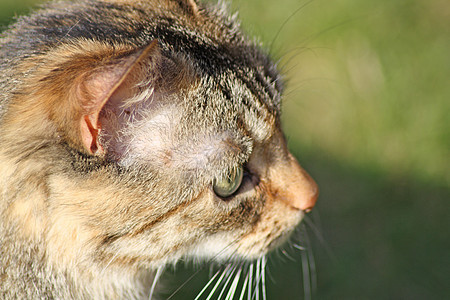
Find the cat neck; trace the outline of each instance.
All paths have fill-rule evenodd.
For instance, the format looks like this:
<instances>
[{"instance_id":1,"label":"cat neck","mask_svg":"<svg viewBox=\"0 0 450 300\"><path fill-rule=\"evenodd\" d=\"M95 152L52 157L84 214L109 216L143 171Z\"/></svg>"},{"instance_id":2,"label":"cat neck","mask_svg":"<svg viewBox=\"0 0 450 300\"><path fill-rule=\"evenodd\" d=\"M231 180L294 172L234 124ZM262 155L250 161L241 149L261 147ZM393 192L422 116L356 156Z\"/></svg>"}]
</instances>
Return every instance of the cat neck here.
<instances>
[{"instance_id":1,"label":"cat neck","mask_svg":"<svg viewBox=\"0 0 450 300\"><path fill-rule=\"evenodd\" d=\"M60 220L54 218L54 208L48 205L57 198L50 187L51 183L58 180L58 175L47 175L45 171L53 168L45 163L37 164L30 163L30 157L21 163L12 162L5 153L0 153L0 172L5 175L0 190L1 203L0 210L0 279L3 289L0 290L0 299L136 299L145 298L149 293L149 286L153 277L152 272L136 267L124 266L112 261L117 258L98 254L95 247L89 243L90 236L83 236L84 232L80 228L80 224L71 219L67 214ZM70 228L79 228L76 232ZM27 178L26 182L20 179ZM23 190L28 191L24 195Z\"/></svg>"},{"instance_id":2,"label":"cat neck","mask_svg":"<svg viewBox=\"0 0 450 300\"><path fill-rule=\"evenodd\" d=\"M147 297L149 293L149 285L153 280L153 273L142 270L136 270L132 272L128 269L116 267L101 268L92 266L88 270L83 267L83 263L74 262L69 266L61 266L50 263L43 245L44 241L40 242L14 237L14 233L7 232L7 234L2 234L3 238L0 249L0 257L2 268L0 272L0 277L5 288L0 295L1 299L142 299Z\"/></svg>"}]
</instances>

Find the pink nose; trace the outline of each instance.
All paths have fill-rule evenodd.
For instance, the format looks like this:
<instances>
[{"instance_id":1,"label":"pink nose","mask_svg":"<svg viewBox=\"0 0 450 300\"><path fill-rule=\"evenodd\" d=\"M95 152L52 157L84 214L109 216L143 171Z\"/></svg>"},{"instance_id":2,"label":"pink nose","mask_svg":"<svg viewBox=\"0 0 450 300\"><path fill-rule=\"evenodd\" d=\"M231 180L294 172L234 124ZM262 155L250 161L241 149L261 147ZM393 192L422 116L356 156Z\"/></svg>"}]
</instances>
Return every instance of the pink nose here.
<instances>
[{"instance_id":1,"label":"pink nose","mask_svg":"<svg viewBox=\"0 0 450 300\"><path fill-rule=\"evenodd\" d=\"M295 207L306 212L310 212L315 205L317 200L319 193L318 187L315 181L311 177L305 170L301 169L302 173L302 177L299 181L298 186L299 184L298 196L293 199L292 204Z\"/></svg>"},{"instance_id":2,"label":"pink nose","mask_svg":"<svg viewBox=\"0 0 450 300\"><path fill-rule=\"evenodd\" d=\"M282 163L278 165L271 170L271 176L270 176L272 183L279 191L283 191L283 200L292 207L307 212L311 211L317 200L319 193L318 187L316 183L306 171L300 166L295 158L289 153L287 163Z\"/></svg>"}]
</instances>

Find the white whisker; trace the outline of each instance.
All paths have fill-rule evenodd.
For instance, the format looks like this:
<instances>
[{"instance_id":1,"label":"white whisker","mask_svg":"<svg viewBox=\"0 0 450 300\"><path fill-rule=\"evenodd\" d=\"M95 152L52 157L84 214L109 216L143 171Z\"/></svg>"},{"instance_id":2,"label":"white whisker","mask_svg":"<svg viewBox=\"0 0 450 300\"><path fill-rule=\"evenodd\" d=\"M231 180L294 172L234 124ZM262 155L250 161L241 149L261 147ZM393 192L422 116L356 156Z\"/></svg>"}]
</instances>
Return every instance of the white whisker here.
<instances>
[{"instance_id":1,"label":"white whisker","mask_svg":"<svg viewBox=\"0 0 450 300\"><path fill-rule=\"evenodd\" d=\"M252 299L254 298L257 300L259 300L259 286L261 278L261 258L259 258L256 263L256 269L255 274L256 272L255 285L254 295L252 298Z\"/></svg>"},{"instance_id":2,"label":"white whisker","mask_svg":"<svg viewBox=\"0 0 450 300\"><path fill-rule=\"evenodd\" d=\"M249 275L250 271L249 271L246 276L244 281L240 297L239 296L239 300L243 300L244 296L247 286L247 285L249 281Z\"/></svg>"},{"instance_id":3,"label":"white whisker","mask_svg":"<svg viewBox=\"0 0 450 300\"><path fill-rule=\"evenodd\" d=\"M211 278L213 276L214 272L214 264L210 264L209 271L209 278ZM217 275L217 272L216 273Z\"/></svg>"},{"instance_id":4,"label":"white whisker","mask_svg":"<svg viewBox=\"0 0 450 300\"><path fill-rule=\"evenodd\" d=\"M249 277L248 294L248 300L251 300L252 296L252 292L253 278L253 269L254 265L253 261L250 265L249 270Z\"/></svg>"},{"instance_id":5,"label":"white whisker","mask_svg":"<svg viewBox=\"0 0 450 300\"><path fill-rule=\"evenodd\" d=\"M157 283L161 276L163 272L164 268L164 266L159 266L157 270L154 277L150 291L149 296L149 300L152 300L154 291Z\"/></svg>"},{"instance_id":6,"label":"white whisker","mask_svg":"<svg viewBox=\"0 0 450 300\"><path fill-rule=\"evenodd\" d=\"M114 254L110 260L104 267L100 273L100 276L104 274L104 273L114 260L114 259L118 257L119 253L118 252Z\"/></svg>"},{"instance_id":7,"label":"white whisker","mask_svg":"<svg viewBox=\"0 0 450 300\"><path fill-rule=\"evenodd\" d=\"M290 260L292 261L296 261L293 257L289 255L287 251L283 249L282 251L281 249L281 253L283 253L285 257L286 257Z\"/></svg>"},{"instance_id":8,"label":"white whisker","mask_svg":"<svg viewBox=\"0 0 450 300\"><path fill-rule=\"evenodd\" d=\"M293 247L299 250L304 251L306 250L306 248L297 244L293 244Z\"/></svg>"},{"instance_id":9,"label":"white whisker","mask_svg":"<svg viewBox=\"0 0 450 300\"><path fill-rule=\"evenodd\" d=\"M199 293L194 300L198 300L200 297L206 290L215 279L217 277L221 270L218 270L212 277L205 286Z\"/></svg>"},{"instance_id":10,"label":"white whisker","mask_svg":"<svg viewBox=\"0 0 450 300\"><path fill-rule=\"evenodd\" d=\"M306 230L304 231L305 241L308 246L307 252L308 256L309 267L311 280L311 284L312 292L316 292L317 283L317 279L315 261L313 252L311 248L311 242L309 238L308 232Z\"/></svg>"},{"instance_id":11,"label":"white whisker","mask_svg":"<svg viewBox=\"0 0 450 300\"><path fill-rule=\"evenodd\" d=\"M192 275L182 284L165 300L170 300L176 294L189 282L201 271L205 268L203 267L198 270ZM224 252L226 251L235 244L238 240L239 239L235 239L235 240L231 242L218 253L215 256L208 260L208 263L211 263Z\"/></svg>"},{"instance_id":12,"label":"white whisker","mask_svg":"<svg viewBox=\"0 0 450 300\"><path fill-rule=\"evenodd\" d=\"M304 293L305 299L311 299L311 290L310 273L309 268L308 257L306 251L302 251L301 253L302 263L303 283Z\"/></svg>"},{"instance_id":13,"label":"white whisker","mask_svg":"<svg viewBox=\"0 0 450 300\"><path fill-rule=\"evenodd\" d=\"M333 251L330 247L328 243L326 241L318 227L316 226L308 216L305 216L304 220L304 224L305 224L310 228L311 228L314 234L319 240L323 247L326 251L329 256L332 260L332 261L336 263L337 261L337 259Z\"/></svg>"},{"instance_id":14,"label":"white whisker","mask_svg":"<svg viewBox=\"0 0 450 300\"><path fill-rule=\"evenodd\" d=\"M232 277L233 277L234 272L236 271L237 267L232 264L231 265L232 267L230 271L228 272L226 281L225 282L219 295L217 299L218 300L220 300L224 294Z\"/></svg>"},{"instance_id":15,"label":"white whisker","mask_svg":"<svg viewBox=\"0 0 450 300\"><path fill-rule=\"evenodd\" d=\"M214 294L220 284L225 276L228 272L227 272L230 267L230 265L229 265L223 270L222 274L217 281L208 295L206 300L210 300Z\"/></svg>"},{"instance_id":16,"label":"white whisker","mask_svg":"<svg viewBox=\"0 0 450 300\"><path fill-rule=\"evenodd\" d=\"M237 272L233 281L231 285L227 295L226 294L225 300L232 300L236 291L239 281L242 269L242 265L240 268L239 266L238 272Z\"/></svg>"},{"instance_id":17,"label":"white whisker","mask_svg":"<svg viewBox=\"0 0 450 300\"><path fill-rule=\"evenodd\" d=\"M267 299L266 294L266 287L265 274L265 270L267 262L267 260L266 256L263 256L262 259L261 274L262 290L263 300L265 300Z\"/></svg>"}]
</instances>

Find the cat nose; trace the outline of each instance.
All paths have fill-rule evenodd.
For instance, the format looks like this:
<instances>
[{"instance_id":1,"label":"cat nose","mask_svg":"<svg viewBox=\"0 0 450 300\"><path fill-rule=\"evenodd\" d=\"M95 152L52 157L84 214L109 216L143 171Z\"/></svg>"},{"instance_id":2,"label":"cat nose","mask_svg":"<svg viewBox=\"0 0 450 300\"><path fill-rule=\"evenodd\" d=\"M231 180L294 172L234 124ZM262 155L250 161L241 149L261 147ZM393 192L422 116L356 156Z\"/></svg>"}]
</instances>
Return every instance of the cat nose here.
<instances>
[{"instance_id":1,"label":"cat nose","mask_svg":"<svg viewBox=\"0 0 450 300\"><path fill-rule=\"evenodd\" d=\"M297 171L301 174L297 174L297 182L295 190L292 192L296 193L295 197L291 198L291 205L297 208L306 212L310 212L315 205L319 194L318 186L312 177L296 162L295 162L297 166L300 170Z\"/></svg>"},{"instance_id":2,"label":"cat nose","mask_svg":"<svg viewBox=\"0 0 450 300\"><path fill-rule=\"evenodd\" d=\"M299 164L290 152L288 156L287 164L279 165L272 170L271 178L272 184L276 187L278 196L286 203L293 208L307 212L311 211L317 200L319 193L318 187L316 183L312 178Z\"/></svg>"}]
</instances>

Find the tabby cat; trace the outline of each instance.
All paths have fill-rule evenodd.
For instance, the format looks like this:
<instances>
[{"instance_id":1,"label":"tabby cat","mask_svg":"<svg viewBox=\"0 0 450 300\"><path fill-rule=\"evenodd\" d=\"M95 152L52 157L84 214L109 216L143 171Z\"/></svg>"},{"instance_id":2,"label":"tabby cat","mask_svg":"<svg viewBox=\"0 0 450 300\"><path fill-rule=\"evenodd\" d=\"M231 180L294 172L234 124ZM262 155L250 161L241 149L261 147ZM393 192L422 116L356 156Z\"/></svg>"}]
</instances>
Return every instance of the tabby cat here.
<instances>
[{"instance_id":1,"label":"tabby cat","mask_svg":"<svg viewBox=\"0 0 450 300\"><path fill-rule=\"evenodd\" d=\"M217 261L258 259L285 240L316 202L318 191L314 182L289 152L280 125L280 108L283 84L275 66L256 44L243 35L235 18L228 15L223 4L216 5L187 0L81 0L51 2L28 17L22 17L1 35L0 48L0 299L115 299L148 298L155 271L182 258L213 259Z\"/></svg>"}]
</instances>

